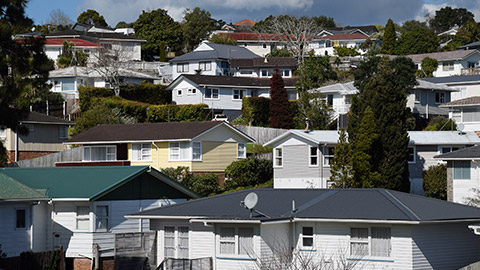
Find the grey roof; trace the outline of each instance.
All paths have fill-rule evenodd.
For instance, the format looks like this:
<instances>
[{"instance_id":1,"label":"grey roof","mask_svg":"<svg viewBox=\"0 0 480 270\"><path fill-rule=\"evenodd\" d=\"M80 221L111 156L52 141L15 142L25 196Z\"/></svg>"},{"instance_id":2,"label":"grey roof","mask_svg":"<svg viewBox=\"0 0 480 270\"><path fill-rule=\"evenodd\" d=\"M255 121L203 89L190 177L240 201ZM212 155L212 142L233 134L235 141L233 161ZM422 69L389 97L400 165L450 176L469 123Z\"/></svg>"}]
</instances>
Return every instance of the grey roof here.
<instances>
[{"instance_id":1,"label":"grey roof","mask_svg":"<svg viewBox=\"0 0 480 270\"><path fill-rule=\"evenodd\" d=\"M467 106L480 105L480 96L472 96L474 97L470 97L453 101L440 105L440 107L460 107Z\"/></svg>"},{"instance_id":2,"label":"grey roof","mask_svg":"<svg viewBox=\"0 0 480 270\"><path fill-rule=\"evenodd\" d=\"M69 67L50 71L49 74L49 78L56 78L77 77L101 78L105 77L99 72L93 68L85 67ZM154 77L147 74L136 71L121 68L118 71L119 76L123 77L132 78L147 79L151 80L158 79L157 77Z\"/></svg>"},{"instance_id":3,"label":"grey roof","mask_svg":"<svg viewBox=\"0 0 480 270\"><path fill-rule=\"evenodd\" d=\"M480 144L480 138L472 131L461 133L457 131L408 131L410 139L409 144L414 145L457 145ZM275 145L283 139L292 136L298 136L317 144L336 144L339 137L338 131L324 130L315 130L307 133L302 130L291 130L266 143L265 145Z\"/></svg>"},{"instance_id":4,"label":"grey roof","mask_svg":"<svg viewBox=\"0 0 480 270\"><path fill-rule=\"evenodd\" d=\"M67 125L72 125L76 124L72 121L64 120L60 118L55 117L36 112L30 112L27 118L21 121L21 123L27 124L34 123L48 124Z\"/></svg>"},{"instance_id":5,"label":"grey roof","mask_svg":"<svg viewBox=\"0 0 480 270\"><path fill-rule=\"evenodd\" d=\"M480 75L464 75L460 76L456 76L442 77L437 77L423 78L421 79L432 83L441 84L457 83L474 82L479 82L480 80Z\"/></svg>"},{"instance_id":6,"label":"grey roof","mask_svg":"<svg viewBox=\"0 0 480 270\"><path fill-rule=\"evenodd\" d=\"M480 53L476 50L457 50L455 51L439 52L420 54L405 55L409 58L415 63L420 63L423 59L427 57L432 58L438 61L447 61L460 60L464 59L472 54L476 53Z\"/></svg>"},{"instance_id":7,"label":"grey roof","mask_svg":"<svg viewBox=\"0 0 480 270\"><path fill-rule=\"evenodd\" d=\"M128 217L147 217L152 218L177 217L207 219L252 220L258 220L264 222L293 218L297 219L352 220L381 220L385 223L399 221L419 222L440 221L457 221L475 219L480 219L480 208L473 207L411 194L382 189L253 189L198 199L191 201L144 211L130 215ZM250 212L239 204L249 192L255 192L258 196L258 202L254 209L264 214L255 213L250 219ZM295 201L296 211L293 216L292 211L292 201Z\"/></svg>"},{"instance_id":8,"label":"grey roof","mask_svg":"<svg viewBox=\"0 0 480 270\"><path fill-rule=\"evenodd\" d=\"M470 43L459 47L459 49L463 49L476 48L476 49L480 47L480 41L478 41L476 42Z\"/></svg>"},{"instance_id":9,"label":"grey roof","mask_svg":"<svg viewBox=\"0 0 480 270\"><path fill-rule=\"evenodd\" d=\"M437 115L448 116L449 112L450 111L446 108L441 108L433 106L428 106L428 115ZM413 110L413 114L427 115L427 106L418 104L415 104Z\"/></svg>"},{"instance_id":10,"label":"grey roof","mask_svg":"<svg viewBox=\"0 0 480 270\"><path fill-rule=\"evenodd\" d=\"M470 160L471 159L476 159L480 158L480 146L474 146L466 148L465 148L439 155L435 156L435 158L445 160L466 159Z\"/></svg>"},{"instance_id":11,"label":"grey roof","mask_svg":"<svg viewBox=\"0 0 480 270\"><path fill-rule=\"evenodd\" d=\"M252 58L257 58L261 56L255 54L249 50L245 48L237 46L221 44L211 43L206 44L214 50L209 50L193 51L170 60L170 62L183 62L195 60L201 60L224 59Z\"/></svg>"}]
</instances>

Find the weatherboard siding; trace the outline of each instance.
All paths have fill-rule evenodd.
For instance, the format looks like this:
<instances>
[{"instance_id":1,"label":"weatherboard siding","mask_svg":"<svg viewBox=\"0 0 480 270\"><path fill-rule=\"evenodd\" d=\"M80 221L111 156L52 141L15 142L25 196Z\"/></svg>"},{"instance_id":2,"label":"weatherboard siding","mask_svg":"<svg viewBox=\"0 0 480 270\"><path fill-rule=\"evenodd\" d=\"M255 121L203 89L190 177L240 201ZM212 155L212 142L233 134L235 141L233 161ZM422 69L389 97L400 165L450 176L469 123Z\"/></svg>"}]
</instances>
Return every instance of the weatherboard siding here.
<instances>
[{"instance_id":1,"label":"weatherboard siding","mask_svg":"<svg viewBox=\"0 0 480 270\"><path fill-rule=\"evenodd\" d=\"M30 214L30 202L25 203L21 202L13 202L11 203L2 203L0 206L0 238L1 250L9 257L15 256L19 256L21 252L30 250L30 239L31 233L30 226L31 222L28 218ZM26 209L26 229L16 229L16 209L19 208Z\"/></svg>"},{"instance_id":2,"label":"weatherboard siding","mask_svg":"<svg viewBox=\"0 0 480 270\"><path fill-rule=\"evenodd\" d=\"M466 227L471 223L464 222L462 223L457 223L433 225L419 225L412 228L413 242L412 240L413 258L413 269L458 269L479 260L480 256L480 236L475 235Z\"/></svg>"},{"instance_id":3,"label":"weatherboard siding","mask_svg":"<svg viewBox=\"0 0 480 270\"><path fill-rule=\"evenodd\" d=\"M202 144L202 161L192 161L192 171L205 171L218 172L224 171L226 167L232 163L232 162L237 160L238 153L237 144L236 142L225 142L203 141Z\"/></svg>"},{"instance_id":4,"label":"weatherboard siding","mask_svg":"<svg viewBox=\"0 0 480 270\"><path fill-rule=\"evenodd\" d=\"M453 179L453 174L452 172L451 176L453 183L453 202L461 203L466 204L469 200L478 196L478 190L480 190L480 169L479 165L478 161L470 161L470 179ZM451 160L449 163L452 164ZM453 167L452 170L453 171Z\"/></svg>"},{"instance_id":5,"label":"weatherboard siding","mask_svg":"<svg viewBox=\"0 0 480 270\"><path fill-rule=\"evenodd\" d=\"M36 252L47 250L47 238L45 234L47 231L47 227L49 223L49 219L48 204L45 200L39 204L33 206L32 219L32 223L34 224L33 229L33 251Z\"/></svg>"},{"instance_id":6,"label":"weatherboard siding","mask_svg":"<svg viewBox=\"0 0 480 270\"><path fill-rule=\"evenodd\" d=\"M59 138L59 125L51 125L33 124L34 128L34 131L30 131L27 135L18 135L19 142L18 146L21 151L60 151L68 149L68 146L62 144L67 138L63 139Z\"/></svg>"},{"instance_id":7,"label":"weatherboard siding","mask_svg":"<svg viewBox=\"0 0 480 270\"><path fill-rule=\"evenodd\" d=\"M261 226L261 230L260 234L261 238L260 243L260 253L262 260L267 260L275 254L284 250L290 250L290 236L291 238L290 228L291 224L285 223L280 224L264 224Z\"/></svg>"}]
</instances>

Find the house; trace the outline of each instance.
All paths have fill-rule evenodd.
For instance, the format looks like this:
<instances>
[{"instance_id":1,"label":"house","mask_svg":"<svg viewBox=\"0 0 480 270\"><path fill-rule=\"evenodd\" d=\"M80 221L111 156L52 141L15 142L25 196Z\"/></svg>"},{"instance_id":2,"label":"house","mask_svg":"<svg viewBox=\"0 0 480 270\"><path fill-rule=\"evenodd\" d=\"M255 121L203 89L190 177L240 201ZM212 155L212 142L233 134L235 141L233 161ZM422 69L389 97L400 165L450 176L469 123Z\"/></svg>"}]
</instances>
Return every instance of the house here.
<instances>
[{"instance_id":1,"label":"house","mask_svg":"<svg viewBox=\"0 0 480 270\"><path fill-rule=\"evenodd\" d=\"M172 102L179 105L184 104L207 104L212 111L216 114L226 114L232 121L241 115L242 101L242 97L270 97L270 78L237 77L225 76L187 75L181 75L169 85L166 90L172 90ZM296 78L285 78L284 83L290 100L294 100L298 98L295 83L300 79Z\"/></svg>"},{"instance_id":2,"label":"house","mask_svg":"<svg viewBox=\"0 0 480 270\"><path fill-rule=\"evenodd\" d=\"M480 96L480 75L463 75L459 76L439 77L424 78L421 79L432 83L439 84L454 88L459 91L455 93L452 93L451 98L451 102L456 100L474 96Z\"/></svg>"},{"instance_id":3,"label":"house","mask_svg":"<svg viewBox=\"0 0 480 270\"><path fill-rule=\"evenodd\" d=\"M461 50L442 52L438 52L422 54L405 55L409 58L417 65L419 70L421 70L421 63L424 58L428 57L434 59L438 61L438 66L437 70L433 72L434 77L444 77L462 75L473 75L473 71L478 67L480 59L480 51L473 49L468 50Z\"/></svg>"},{"instance_id":4,"label":"house","mask_svg":"<svg viewBox=\"0 0 480 270\"><path fill-rule=\"evenodd\" d=\"M211 43L207 42L203 42L193 51L177 57L169 61L173 67L172 74L173 80L174 80L181 75L192 74L213 75L221 75L225 76L231 74L230 65L230 60L240 58L240 59L253 58L258 58L259 56L246 49L237 46Z\"/></svg>"},{"instance_id":5,"label":"house","mask_svg":"<svg viewBox=\"0 0 480 270\"><path fill-rule=\"evenodd\" d=\"M378 32L378 30L376 26L372 25L368 25L364 26L348 26L342 27L328 28L323 30L317 35L322 36L341 34L346 34L359 33L364 35L371 36L376 33Z\"/></svg>"},{"instance_id":6,"label":"house","mask_svg":"<svg viewBox=\"0 0 480 270\"><path fill-rule=\"evenodd\" d=\"M435 158L447 162L447 200L458 203L468 204L472 203L478 206L478 201L480 189L480 146L474 146L461 149L455 151L435 156ZM473 203L472 200L477 200L477 202Z\"/></svg>"},{"instance_id":7,"label":"house","mask_svg":"<svg viewBox=\"0 0 480 270\"><path fill-rule=\"evenodd\" d=\"M330 174L330 165L334 155L335 145L338 143L339 135L337 131L324 130L318 130L306 132L302 130L291 130L264 144L273 147L274 188L328 188L332 182L329 182ZM408 131L410 139L409 149L410 193L424 194L422 185L423 179L423 170L425 170L430 166L440 164L439 160L432 158L436 155L448 152L469 146L480 144L480 138L473 132L443 131Z\"/></svg>"},{"instance_id":8,"label":"house","mask_svg":"<svg viewBox=\"0 0 480 270\"><path fill-rule=\"evenodd\" d=\"M266 58L260 58L238 59L232 59L230 62L232 72L234 77L245 77L266 78L270 78L274 74L274 70L277 68L282 76L282 78L289 78L293 77L293 72L297 66L297 62L295 58L283 57L270 57Z\"/></svg>"},{"instance_id":9,"label":"house","mask_svg":"<svg viewBox=\"0 0 480 270\"><path fill-rule=\"evenodd\" d=\"M78 89L80 86L91 87L100 87L111 88L111 82L107 81L104 75L99 69L88 67L79 67L74 66L65 68L49 71L49 81L52 85L51 92L62 94L65 100L78 99L79 95ZM139 84L143 82L148 82L153 83L159 78L148 74L124 68L120 68L116 73L118 76L120 82L126 84Z\"/></svg>"},{"instance_id":10,"label":"house","mask_svg":"<svg viewBox=\"0 0 480 270\"><path fill-rule=\"evenodd\" d=\"M336 56L335 49L337 47L341 47L354 48L358 50L362 54L366 53L358 47L368 39L372 39L369 36L361 33L347 33L345 34L341 34L327 35L313 38L308 47L308 50L314 50L315 55L323 56L327 55Z\"/></svg>"},{"instance_id":11,"label":"house","mask_svg":"<svg viewBox=\"0 0 480 270\"><path fill-rule=\"evenodd\" d=\"M414 90L408 97L407 102L407 106L415 114L428 119L434 116L448 116L448 110L440 106L451 101L451 95L459 90L444 85L432 83L422 79L417 79L417 85L412 89ZM354 82L341 83L338 83L321 87L310 91L318 91L325 95L327 104L333 108L334 112L334 117L337 118L341 115L345 115L349 112L351 104L352 96L358 94L359 90L354 86Z\"/></svg>"},{"instance_id":12,"label":"house","mask_svg":"<svg viewBox=\"0 0 480 270\"><path fill-rule=\"evenodd\" d=\"M184 166L189 168L190 172L197 173L208 173L213 172L219 175L223 181L225 168L233 162L246 157L246 144L255 141L226 122L204 121L206 122L174 122L106 125L98 125L70 139L65 143L80 145L83 149L83 155L82 162L86 164L104 163L109 164L120 164L124 161L128 161L135 166L150 166L158 170L162 168Z\"/></svg>"},{"instance_id":13,"label":"house","mask_svg":"<svg viewBox=\"0 0 480 270\"><path fill-rule=\"evenodd\" d=\"M67 264L76 269L90 269L91 262L95 256L93 246L98 245L99 258L113 258L115 249L115 241L127 234L147 237L149 229L149 220L128 220L124 218L125 214L155 207L165 206L200 196L179 183L154 169L147 166L129 166L127 167L66 167L28 168L0 168L1 194L7 193L8 197L0 199L0 210L3 216L0 220L2 249L9 256L17 256L24 251L42 251L58 249L61 244L66 252ZM13 227L12 218L17 216ZM7 236L3 233L13 231Z\"/></svg>"},{"instance_id":14,"label":"house","mask_svg":"<svg viewBox=\"0 0 480 270\"><path fill-rule=\"evenodd\" d=\"M460 99L446 103L441 106L449 109L449 118L455 121L457 125L461 125L461 130L466 131L480 131L480 96L472 96L466 98Z\"/></svg>"},{"instance_id":15,"label":"house","mask_svg":"<svg viewBox=\"0 0 480 270\"><path fill-rule=\"evenodd\" d=\"M45 40L44 49L46 56L53 61L57 61L58 57L63 53L63 46L64 42L66 42L73 45L73 51L81 51L88 54L92 56L89 60L93 60L96 57L98 57L99 50L101 50L102 46L98 44L85 40L78 38L50 38Z\"/></svg>"},{"instance_id":16,"label":"house","mask_svg":"<svg viewBox=\"0 0 480 270\"><path fill-rule=\"evenodd\" d=\"M287 38L279 34L262 33L246 32L217 32L221 35L224 35L230 39L236 41L238 46L247 49L253 53L261 57L265 57L269 54L276 49L282 49L287 47L286 39Z\"/></svg>"},{"instance_id":17,"label":"house","mask_svg":"<svg viewBox=\"0 0 480 270\"><path fill-rule=\"evenodd\" d=\"M207 269L324 269L408 269L459 269L479 260L480 238L472 233L468 226L480 220L480 209L416 195L382 189L253 189L210 197L127 215L129 219L150 218L150 229L158 233L157 262L170 263L196 263L202 261Z\"/></svg>"},{"instance_id":18,"label":"house","mask_svg":"<svg viewBox=\"0 0 480 270\"><path fill-rule=\"evenodd\" d=\"M66 150L68 146L61 144L68 139L68 128L74 124L74 122L69 121L35 112L30 112L28 116L25 120L20 121L21 125L25 127L28 131L28 134L23 134L9 128L0 128L0 141L7 150L8 162L13 162L42 156L61 151Z\"/></svg>"}]
</instances>

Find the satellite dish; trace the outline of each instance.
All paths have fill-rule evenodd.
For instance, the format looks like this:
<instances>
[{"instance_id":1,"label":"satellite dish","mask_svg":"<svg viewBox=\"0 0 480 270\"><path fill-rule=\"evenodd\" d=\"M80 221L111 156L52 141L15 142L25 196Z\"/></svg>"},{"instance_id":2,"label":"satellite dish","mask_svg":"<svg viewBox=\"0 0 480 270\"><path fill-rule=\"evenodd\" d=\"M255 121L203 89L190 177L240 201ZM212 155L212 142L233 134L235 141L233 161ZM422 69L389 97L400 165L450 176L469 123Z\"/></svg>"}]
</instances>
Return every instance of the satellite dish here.
<instances>
[{"instance_id":1,"label":"satellite dish","mask_svg":"<svg viewBox=\"0 0 480 270\"><path fill-rule=\"evenodd\" d=\"M256 205L258 201L258 197L256 193L252 192L248 194L247 195L243 201L243 205L248 209L253 209Z\"/></svg>"},{"instance_id":2,"label":"satellite dish","mask_svg":"<svg viewBox=\"0 0 480 270\"><path fill-rule=\"evenodd\" d=\"M464 124L463 123L459 123L455 126L457 126L457 130L461 132L463 132L464 126Z\"/></svg>"}]
</instances>

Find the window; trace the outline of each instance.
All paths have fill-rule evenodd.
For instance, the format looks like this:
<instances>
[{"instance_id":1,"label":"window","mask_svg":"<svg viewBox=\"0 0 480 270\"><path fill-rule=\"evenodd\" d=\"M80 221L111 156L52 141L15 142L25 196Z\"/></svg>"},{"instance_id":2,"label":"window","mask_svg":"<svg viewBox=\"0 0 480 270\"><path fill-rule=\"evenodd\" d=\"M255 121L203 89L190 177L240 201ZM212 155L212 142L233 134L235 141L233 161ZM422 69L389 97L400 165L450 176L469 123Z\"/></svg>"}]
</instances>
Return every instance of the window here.
<instances>
[{"instance_id":1,"label":"window","mask_svg":"<svg viewBox=\"0 0 480 270\"><path fill-rule=\"evenodd\" d=\"M182 94L182 90L178 90L177 92L177 96L181 96Z\"/></svg>"},{"instance_id":2,"label":"window","mask_svg":"<svg viewBox=\"0 0 480 270\"><path fill-rule=\"evenodd\" d=\"M28 130L30 132L34 132L35 130L35 125L33 124L24 124L24 125Z\"/></svg>"},{"instance_id":3,"label":"window","mask_svg":"<svg viewBox=\"0 0 480 270\"><path fill-rule=\"evenodd\" d=\"M194 88L190 89L188 89L188 95L192 95L196 94L196 89Z\"/></svg>"},{"instance_id":4,"label":"window","mask_svg":"<svg viewBox=\"0 0 480 270\"><path fill-rule=\"evenodd\" d=\"M169 143L169 160L175 161L180 160L190 160L190 143L188 142L173 142Z\"/></svg>"},{"instance_id":5,"label":"window","mask_svg":"<svg viewBox=\"0 0 480 270\"><path fill-rule=\"evenodd\" d=\"M445 71L453 71L454 69L454 62L444 62L442 65L442 70Z\"/></svg>"},{"instance_id":6,"label":"window","mask_svg":"<svg viewBox=\"0 0 480 270\"><path fill-rule=\"evenodd\" d=\"M220 227L219 242L220 254L233 255L247 255L252 253L254 244L253 243L253 228L246 228L224 227Z\"/></svg>"},{"instance_id":7,"label":"window","mask_svg":"<svg viewBox=\"0 0 480 270\"><path fill-rule=\"evenodd\" d=\"M59 134L59 138L62 139L67 139L68 137L68 126L59 126L58 128Z\"/></svg>"},{"instance_id":8,"label":"window","mask_svg":"<svg viewBox=\"0 0 480 270\"><path fill-rule=\"evenodd\" d=\"M178 229L178 245L177 243L178 249L178 257L181 258L188 258L189 256L189 228L184 226L179 226Z\"/></svg>"},{"instance_id":9,"label":"window","mask_svg":"<svg viewBox=\"0 0 480 270\"><path fill-rule=\"evenodd\" d=\"M89 213L90 211L89 206L77 206L76 223L76 228L77 230L88 231L89 229L89 222L90 224Z\"/></svg>"},{"instance_id":10,"label":"window","mask_svg":"<svg viewBox=\"0 0 480 270\"><path fill-rule=\"evenodd\" d=\"M203 70L204 71L210 71L211 69L211 63L209 60L208 62L206 61L204 62L199 62L199 69Z\"/></svg>"},{"instance_id":11,"label":"window","mask_svg":"<svg viewBox=\"0 0 480 270\"><path fill-rule=\"evenodd\" d=\"M275 148L274 154L275 166L279 167L283 166L283 149L281 148Z\"/></svg>"},{"instance_id":12,"label":"window","mask_svg":"<svg viewBox=\"0 0 480 270\"><path fill-rule=\"evenodd\" d=\"M480 122L480 109L476 108L463 108L463 122Z\"/></svg>"},{"instance_id":13,"label":"window","mask_svg":"<svg viewBox=\"0 0 480 270\"><path fill-rule=\"evenodd\" d=\"M98 205L100 206L96 206L96 227L97 231L108 231L109 229L109 209L108 205Z\"/></svg>"},{"instance_id":14,"label":"window","mask_svg":"<svg viewBox=\"0 0 480 270\"><path fill-rule=\"evenodd\" d=\"M83 146L83 161L112 161L116 160L116 146Z\"/></svg>"},{"instance_id":15,"label":"window","mask_svg":"<svg viewBox=\"0 0 480 270\"><path fill-rule=\"evenodd\" d=\"M445 102L445 93L443 92L436 92L435 95L435 103L440 104L446 103Z\"/></svg>"},{"instance_id":16,"label":"window","mask_svg":"<svg viewBox=\"0 0 480 270\"><path fill-rule=\"evenodd\" d=\"M334 156L334 152L335 148L333 147L323 147L323 162L324 166L330 166L330 165L332 161Z\"/></svg>"},{"instance_id":17,"label":"window","mask_svg":"<svg viewBox=\"0 0 480 270\"><path fill-rule=\"evenodd\" d=\"M244 94L245 90L233 90L233 100L242 100L243 96L244 98L245 92Z\"/></svg>"},{"instance_id":18,"label":"window","mask_svg":"<svg viewBox=\"0 0 480 270\"><path fill-rule=\"evenodd\" d=\"M16 229L26 229L26 209L22 208L23 209L15 209L15 215L16 219L15 226Z\"/></svg>"},{"instance_id":19,"label":"window","mask_svg":"<svg viewBox=\"0 0 480 270\"><path fill-rule=\"evenodd\" d=\"M386 227L373 227L369 228L351 228L350 241L350 255L355 256L366 256L387 257L391 257L391 229Z\"/></svg>"},{"instance_id":20,"label":"window","mask_svg":"<svg viewBox=\"0 0 480 270\"><path fill-rule=\"evenodd\" d=\"M290 77L290 70L282 70L282 77Z\"/></svg>"},{"instance_id":21,"label":"window","mask_svg":"<svg viewBox=\"0 0 480 270\"><path fill-rule=\"evenodd\" d=\"M169 226L165 226L164 229L164 256L170 258L171 258L175 257L175 246L176 248L175 241L175 227Z\"/></svg>"},{"instance_id":22,"label":"window","mask_svg":"<svg viewBox=\"0 0 480 270\"><path fill-rule=\"evenodd\" d=\"M458 147L443 147L440 149L440 153L443 154L458 150L460 148Z\"/></svg>"},{"instance_id":23,"label":"window","mask_svg":"<svg viewBox=\"0 0 480 270\"><path fill-rule=\"evenodd\" d=\"M333 97L335 96L331 95L327 95L326 98L326 102L328 106L333 106Z\"/></svg>"},{"instance_id":24,"label":"window","mask_svg":"<svg viewBox=\"0 0 480 270\"><path fill-rule=\"evenodd\" d=\"M245 75L249 75L253 74L253 71L251 70L240 70L240 74Z\"/></svg>"},{"instance_id":25,"label":"window","mask_svg":"<svg viewBox=\"0 0 480 270\"><path fill-rule=\"evenodd\" d=\"M152 160L151 149L152 147L150 143L135 143L137 144L132 144L132 160L135 161L150 161Z\"/></svg>"},{"instance_id":26,"label":"window","mask_svg":"<svg viewBox=\"0 0 480 270\"><path fill-rule=\"evenodd\" d=\"M189 64L187 63L177 63L177 73L185 73L189 71Z\"/></svg>"},{"instance_id":27,"label":"window","mask_svg":"<svg viewBox=\"0 0 480 270\"><path fill-rule=\"evenodd\" d=\"M453 162L454 172L454 179L470 179L470 161L455 161Z\"/></svg>"},{"instance_id":28,"label":"window","mask_svg":"<svg viewBox=\"0 0 480 270\"><path fill-rule=\"evenodd\" d=\"M219 90L217 89L212 89L206 88L205 91L205 99L218 99L219 97Z\"/></svg>"},{"instance_id":29,"label":"window","mask_svg":"<svg viewBox=\"0 0 480 270\"><path fill-rule=\"evenodd\" d=\"M193 142L192 145L192 160L201 160L202 158L202 153L201 142Z\"/></svg>"},{"instance_id":30,"label":"window","mask_svg":"<svg viewBox=\"0 0 480 270\"><path fill-rule=\"evenodd\" d=\"M242 143L238 143L237 150L238 150L237 153L238 158L246 158L246 144Z\"/></svg>"},{"instance_id":31,"label":"window","mask_svg":"<svg viewBox=\"0 0 480 270\"><path fill-rule=\"evenodd\" d=\"M271 75L271 73L267 70L261 70L261 77L270 77Z\"/></svg>"},{"instance_id":32,"label":"window","mask_svg":"<svg viewBox=\"0 0 480 270\"><path fill-rule=\"evenodd\" d=\"M414 91L415 99L415 103L421 103L421 91L417 90Z\"/></svg>"},{"instance_id":33,"label":"window","mask_svg":"<svg viewBox=\"0 0 480 270\"><path fill-rule=\"evenodd\" d=\"M408 147L408 163L415 163L416 161L416 154L415 147Z\"/></svg>"},{"instance_id":34,"label":"window","mask_svg":"<svg viewBox=\"0 0 480 270\"><path fill-rule=\"evenodd\" d=\"M305 247L313 248L314 244L314 240L313 227L302 227L302 246Z\"/></svg>"},{"instance_id":35,"label":"window","mask_svg":"<svg viewBox=\"0 0 480 270\"><path fill-rule=\"evenodd\" d=\"M309 165L312 166L317 166L318 164L318 147L310 147L309 150Z\"/></svg>"},{"instance_id":36,"label":"window","mask_svg":"<svg viewBox=\"0 0 480 270\"><path fill-rule=\"evenodd\" d=\"M267 44L265 42L263 45L262 43L262 46L265 50L267 48Z\"/></svg>"}]
</instances>

